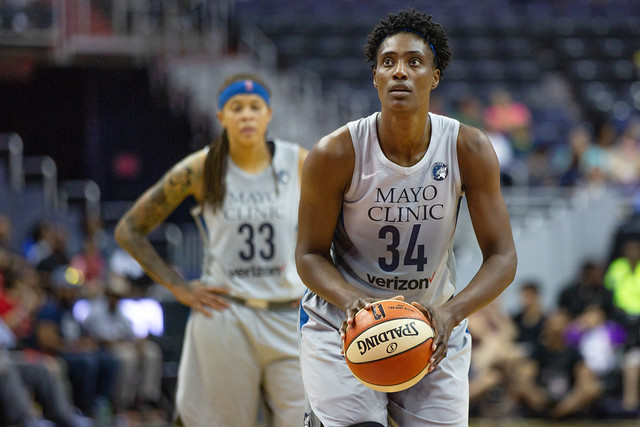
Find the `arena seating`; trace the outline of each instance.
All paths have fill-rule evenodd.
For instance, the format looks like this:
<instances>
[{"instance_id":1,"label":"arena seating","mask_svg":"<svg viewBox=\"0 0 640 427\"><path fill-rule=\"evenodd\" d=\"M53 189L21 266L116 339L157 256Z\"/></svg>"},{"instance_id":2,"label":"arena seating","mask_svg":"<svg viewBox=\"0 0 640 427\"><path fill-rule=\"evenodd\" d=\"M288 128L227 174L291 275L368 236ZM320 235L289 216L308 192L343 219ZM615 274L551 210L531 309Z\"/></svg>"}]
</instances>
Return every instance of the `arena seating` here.
<instances>
[{"instance_id":1,"label":"arena seating","mask_svg":"<svg viewBox=\"0 0 640 427\"><path fill-rule=\"evenodd\" d=\"M580 105L585 116L614 115L616 119L623 120L640 105L640 88L630 84L640 76L632 57L640 48L640 7L637 2L620 0L601 2L578 0L564 2L491 0L483 2L464 1L429 3L429 11L448 33L454 59L444 74L445 82L438 90L444 101L451 103L461 94L471 92L486 100L496 86L506 87L517 99L531 106L537 114L544 116L546 105L536 89L547 75L557 75L571 83L573 103ZM370 76L363 52L367 34L374 23L388 12L403 7L402 2L394 2L329 0L324 2L263 0L238 3L237 18L243 25L257 25L277 46L279 67L283 70L310 69L320 76L325 91L335 92L341 101L346 103L355 93L364 95L371 109L378 105L375 91L371 90ZM558 140L564 136L559 130L555 135Z\"/></svg>"}]
</instances>

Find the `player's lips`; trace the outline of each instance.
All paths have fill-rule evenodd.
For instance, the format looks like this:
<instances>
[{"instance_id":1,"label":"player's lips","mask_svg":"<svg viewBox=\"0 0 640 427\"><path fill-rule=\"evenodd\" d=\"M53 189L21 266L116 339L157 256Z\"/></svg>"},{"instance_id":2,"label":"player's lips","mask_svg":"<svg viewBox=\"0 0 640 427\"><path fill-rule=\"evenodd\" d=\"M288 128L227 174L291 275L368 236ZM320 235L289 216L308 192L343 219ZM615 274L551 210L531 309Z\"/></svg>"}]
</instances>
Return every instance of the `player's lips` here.
<instances>
[{"instance_id":1,"label":"player's lips","mask_svg":"<svg viewBox=\"0 0 640 427\"><path fill-rule=\"evenodd\" d=\"M394 93L395 92L411 92L410 87L404 84L395 84L390 87L390 92Z\"/></svg>"},{"instance_id":2,"label":"player's lips","mask_svg":"<svg viewBox=\"0 0 640 427\"><path fill-rule=\"evenodd\" d=\"M243 135L244 134L252 133L256 131L256 129L252 127L244 127L240 129L240 131Z\"/></svg>"}]
</instances>

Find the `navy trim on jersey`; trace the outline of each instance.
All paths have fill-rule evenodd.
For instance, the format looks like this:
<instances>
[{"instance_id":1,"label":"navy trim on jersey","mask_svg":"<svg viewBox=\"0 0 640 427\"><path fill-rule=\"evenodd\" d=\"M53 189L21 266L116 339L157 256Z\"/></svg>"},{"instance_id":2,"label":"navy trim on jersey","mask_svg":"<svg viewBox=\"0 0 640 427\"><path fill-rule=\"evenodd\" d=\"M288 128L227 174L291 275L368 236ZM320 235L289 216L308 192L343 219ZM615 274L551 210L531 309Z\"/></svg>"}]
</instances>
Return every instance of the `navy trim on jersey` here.
<instances>
[{"instance_id":1,"label":"navy trim on jersey","mask_svg":"<svg viewBox=\"0 0 640 427\"><path fill-rule=\"evenodd\" d=\"M300 305L299 311L300 309L299 316L299 329L300 329L308 322L309 318L309 316L304 309L302 303ZM305 290L305 296L308 291L307 290L309 289Z\"/></svg>"}]
</instances>

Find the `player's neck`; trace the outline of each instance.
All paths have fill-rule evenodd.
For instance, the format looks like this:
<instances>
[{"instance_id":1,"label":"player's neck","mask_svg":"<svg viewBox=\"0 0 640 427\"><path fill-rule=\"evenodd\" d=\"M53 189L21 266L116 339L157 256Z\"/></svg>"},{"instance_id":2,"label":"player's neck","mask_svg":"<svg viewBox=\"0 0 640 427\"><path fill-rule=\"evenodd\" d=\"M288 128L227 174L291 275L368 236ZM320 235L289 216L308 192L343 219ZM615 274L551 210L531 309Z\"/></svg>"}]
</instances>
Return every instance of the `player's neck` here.
<instances>
[{"instance_id":1,"label":"player's neck","mask_svg":"<svg viewBox=\"0 0 640 427\"><path fill-rule=\"evenodd\" d=\"M231 145L229 148L229 156L236 166L248 173L255 174L262 172L270 165L271 157L266 144L256 144L256 145L249 147Z\"/></svg>"},{"instance_id":2,"label":"player's neck","mask_svg":"<svg viewBox=\"0 0 640 427\"><path fill-rule=\"evenodd\" d=\"M413 165L420 161L427 150L431 139L431 123L427 113L412 114L402 113L396 113L383 110L378 117L377 124L377 130L380 146L385 156L395 163L402 166L408 167Z\"/></svg>"}]
</instances>

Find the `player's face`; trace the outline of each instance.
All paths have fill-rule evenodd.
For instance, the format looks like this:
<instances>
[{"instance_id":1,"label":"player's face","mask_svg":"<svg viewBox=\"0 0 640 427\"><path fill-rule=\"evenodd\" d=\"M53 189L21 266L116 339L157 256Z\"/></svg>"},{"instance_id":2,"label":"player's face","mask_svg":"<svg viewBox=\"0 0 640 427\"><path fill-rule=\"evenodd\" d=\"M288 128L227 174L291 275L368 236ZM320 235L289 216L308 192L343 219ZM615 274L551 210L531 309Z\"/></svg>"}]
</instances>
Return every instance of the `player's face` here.
<instances>
[{"instance_id":1,"label":"player's face","mask_svg":"<svg viewBox=\"0 0 640 427\"><path fill-rule=\"evenodd\" d=\"M386 38L379 47L376 65L374 72L374 86L377 87L379 97L383 107L393 108L412 109L428 106L431 90L437 86L440 76L440 70L435 69L433 52L427 43L418 35L408 32L401 32Z\"/></svg>"},{"instance_id":2,"label":"player's face","mask_svg":"<svg viewBox=\"0 0 640 427\"><path fill-rule=\"evenodd\" d=\"M244 146L264 143L268 126L272 117L272 110L266 103L262 97L252 94L240 94L234 96L227 101L222 110L218 112L218 118L221 124L226 130L231 144L239 144Z\"/></svg>"}]
</instances>

